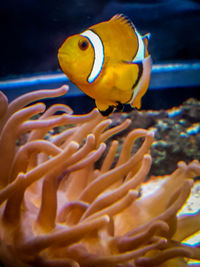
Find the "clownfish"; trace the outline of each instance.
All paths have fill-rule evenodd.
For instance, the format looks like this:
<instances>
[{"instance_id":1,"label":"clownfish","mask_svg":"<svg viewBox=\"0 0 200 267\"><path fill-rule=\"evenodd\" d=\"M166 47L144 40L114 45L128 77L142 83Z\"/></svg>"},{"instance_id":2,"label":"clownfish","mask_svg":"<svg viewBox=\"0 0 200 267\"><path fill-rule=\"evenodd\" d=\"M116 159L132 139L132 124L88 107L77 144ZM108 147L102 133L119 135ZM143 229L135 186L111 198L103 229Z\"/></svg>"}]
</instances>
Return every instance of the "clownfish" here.
<instances>
[{"instance_id":1,"label":"clownfish","mask_svg":"<svg viewBox=\"0 0 200 267\"><path fill-rule=\"evenodd\" d=\"M71 81L75 84L86 94L95 100L95 104L102 115L107 116L116 108L118 110L123 110L123 104L129 103L132 107L141 108L141 99L148 87L150 79L151 67L151 58L147 49L150 34L140 35L131 21L121 14L117 14L107 21L99 23L91 27L79 34L73 35L66 39L58 51L58 58L60 66L63 71Z\"/></svg>"}]
</instances>

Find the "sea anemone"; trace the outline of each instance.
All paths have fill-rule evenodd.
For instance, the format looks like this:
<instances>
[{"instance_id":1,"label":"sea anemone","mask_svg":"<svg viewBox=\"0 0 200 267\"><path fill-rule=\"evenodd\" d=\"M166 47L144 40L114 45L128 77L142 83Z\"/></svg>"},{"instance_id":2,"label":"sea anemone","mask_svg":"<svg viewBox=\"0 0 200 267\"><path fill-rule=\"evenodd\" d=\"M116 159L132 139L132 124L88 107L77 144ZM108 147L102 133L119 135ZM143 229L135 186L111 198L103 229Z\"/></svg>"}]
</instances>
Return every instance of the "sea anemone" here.
<instances>
[{"instance_id":1,"label":"sea anemone","mask_svg":"<svg viewBox=\"0 0 200 267\"><path fill-rule=\"evenodd\" d=\"M57 266L105 267L120 266L128 267L139 266L187 266L187 259L195 259L200 260L200 248L181 242L187 237L198 231L200 227L200 212L192 215L177 216L178 212L186 201L190 193L194 177L200 175L200 165L198 161L194 161L187 165L183 162L179 162L177 170L170 175L163 177L162 185L152 194L145 195L141 193L140 189L149 171L151 164L150 148L153 141L153 134L150 130L136 129L128 133L122 145L112 137L116 134L125 130L132 122L128 119L116 126L111 127L112 120L101 116L97 109L86 115L73 115L71 109L67 105L55 104L47 109L43 103L30 104L40 99L59 96L65 94L68 90L67 85L54 90L43 90L26 94L8 104L6 96L1 92L0 97L0 218L0 260L3 266L17 266L21 267L30 266ZM143 143L134 154L131 148L138 138L142 139Z\"/></svg>"}]
</instances>

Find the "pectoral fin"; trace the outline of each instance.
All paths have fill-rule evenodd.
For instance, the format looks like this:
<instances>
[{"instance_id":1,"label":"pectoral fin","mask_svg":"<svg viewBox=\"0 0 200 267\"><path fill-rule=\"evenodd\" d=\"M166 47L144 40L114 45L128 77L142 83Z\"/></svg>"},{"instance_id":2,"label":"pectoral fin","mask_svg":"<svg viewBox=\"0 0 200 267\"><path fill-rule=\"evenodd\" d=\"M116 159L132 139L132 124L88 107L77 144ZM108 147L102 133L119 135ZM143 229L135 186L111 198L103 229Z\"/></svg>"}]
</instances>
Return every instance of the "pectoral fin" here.
<instances>
[{"instance_id":1,"label":"pectoral fin","mask_svg":"<svg viewBox=\"0 0 200 267\"><path fill-rule=\"evenodd\" d=\"M129 88L132 88L133 82L134 84L137 79L139 72L138 64L137 64L130 62L124 62L120 64L116 70L117 75L118 79L116 79L116 81L115 86L123 91L126 91L128 87Z\"/></svg>"},{"instance_id":2,"label":"pectoral fin","mask_svg":"<svg viewBox=\"0 0 200 267\"><path fill-rule=\"evenodd\" d=\"M115 73L115 83L111 91L110 92L110 96L115 102L124 104L129 102L132 96L132 88L133 86L136 82L138 78L139 72L139 68L138 64L135 64L131 62L121 62L121 63L117 65L114 71Z\"/></svg>"}]
</instances>

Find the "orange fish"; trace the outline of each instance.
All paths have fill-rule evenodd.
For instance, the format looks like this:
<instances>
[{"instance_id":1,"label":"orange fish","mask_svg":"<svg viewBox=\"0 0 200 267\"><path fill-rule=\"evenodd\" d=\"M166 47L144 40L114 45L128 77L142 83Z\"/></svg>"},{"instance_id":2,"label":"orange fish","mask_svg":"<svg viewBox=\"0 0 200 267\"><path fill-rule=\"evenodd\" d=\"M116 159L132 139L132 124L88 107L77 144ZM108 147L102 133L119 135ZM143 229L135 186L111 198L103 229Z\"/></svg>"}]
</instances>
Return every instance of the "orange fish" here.
<instances>
[{"instance_id":1,"label":"orange fish","mask_svg":"<svg viewBox=\"0 0 200 267\"><path fill-rule=\"evenodd\" d=\"M59 50L58 55L59 63L63 71L73 83L77 85L83 92L94 99L97 107L104 117L108 115L116 108L121 111L124 104L128 103L133 107L141 108L141 99L148 87L150 79L151 67L151 58L147 49L150 34L141 36L136 29L131 21L122 15L117 14L109 20L95 25L89 28L85 31L79 34L74 35L67 38Z\"/></svg>"}]
</instances>

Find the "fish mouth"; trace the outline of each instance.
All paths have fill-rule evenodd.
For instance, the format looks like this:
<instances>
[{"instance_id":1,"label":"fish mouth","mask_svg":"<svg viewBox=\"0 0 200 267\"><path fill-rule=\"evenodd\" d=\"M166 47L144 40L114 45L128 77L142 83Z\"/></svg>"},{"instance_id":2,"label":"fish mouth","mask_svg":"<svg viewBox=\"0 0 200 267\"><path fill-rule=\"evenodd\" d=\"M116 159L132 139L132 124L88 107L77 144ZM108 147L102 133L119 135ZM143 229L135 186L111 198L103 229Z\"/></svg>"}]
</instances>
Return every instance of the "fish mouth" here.
<instances>
[{"instance_id":1,"label":"fish mouth","mask_svg":"<svg viewBox=\"0 0 200 267\"><path fill-rule=\"evenodd\" d=\"M66 53L66 52L59 49L58 52L58 56L68 56L69 54L70 53Z\"/></svg>"},{"instance_id":2,"label":"fish mouth","mask_svg":"<svg viewBox=\"0 0 200 267\"><path fill-rule=\"evenodd\" d=\"M70 54L62 51L58 51L57 57L58 55L58 60L61 61L68 62L70 58L69 55Z\"/></svg>"},{"instance_id":3,"label":"fish mouth","mask_svg":"<svg viewBox=\"0 0 200 267\"><path fill-rule=\"evenodd\" d=\"M58 51L57 57L58 59L59 64L63 72L67 75L66 72L67 74L72 64L72 60L71 59L70 54L62 51Z\"/></svg>"},{"instance_id":4,"label":"fish mouth","mask_svg":"<svg viewBox=\"0 0 200 267\"><path fill-rule=\"evenodd\" d=\"M69 56L70 54L68 50L67 49L63 49L62 45L58 50L58 55L63 56Z\"/></svg>"}]
</instances>

